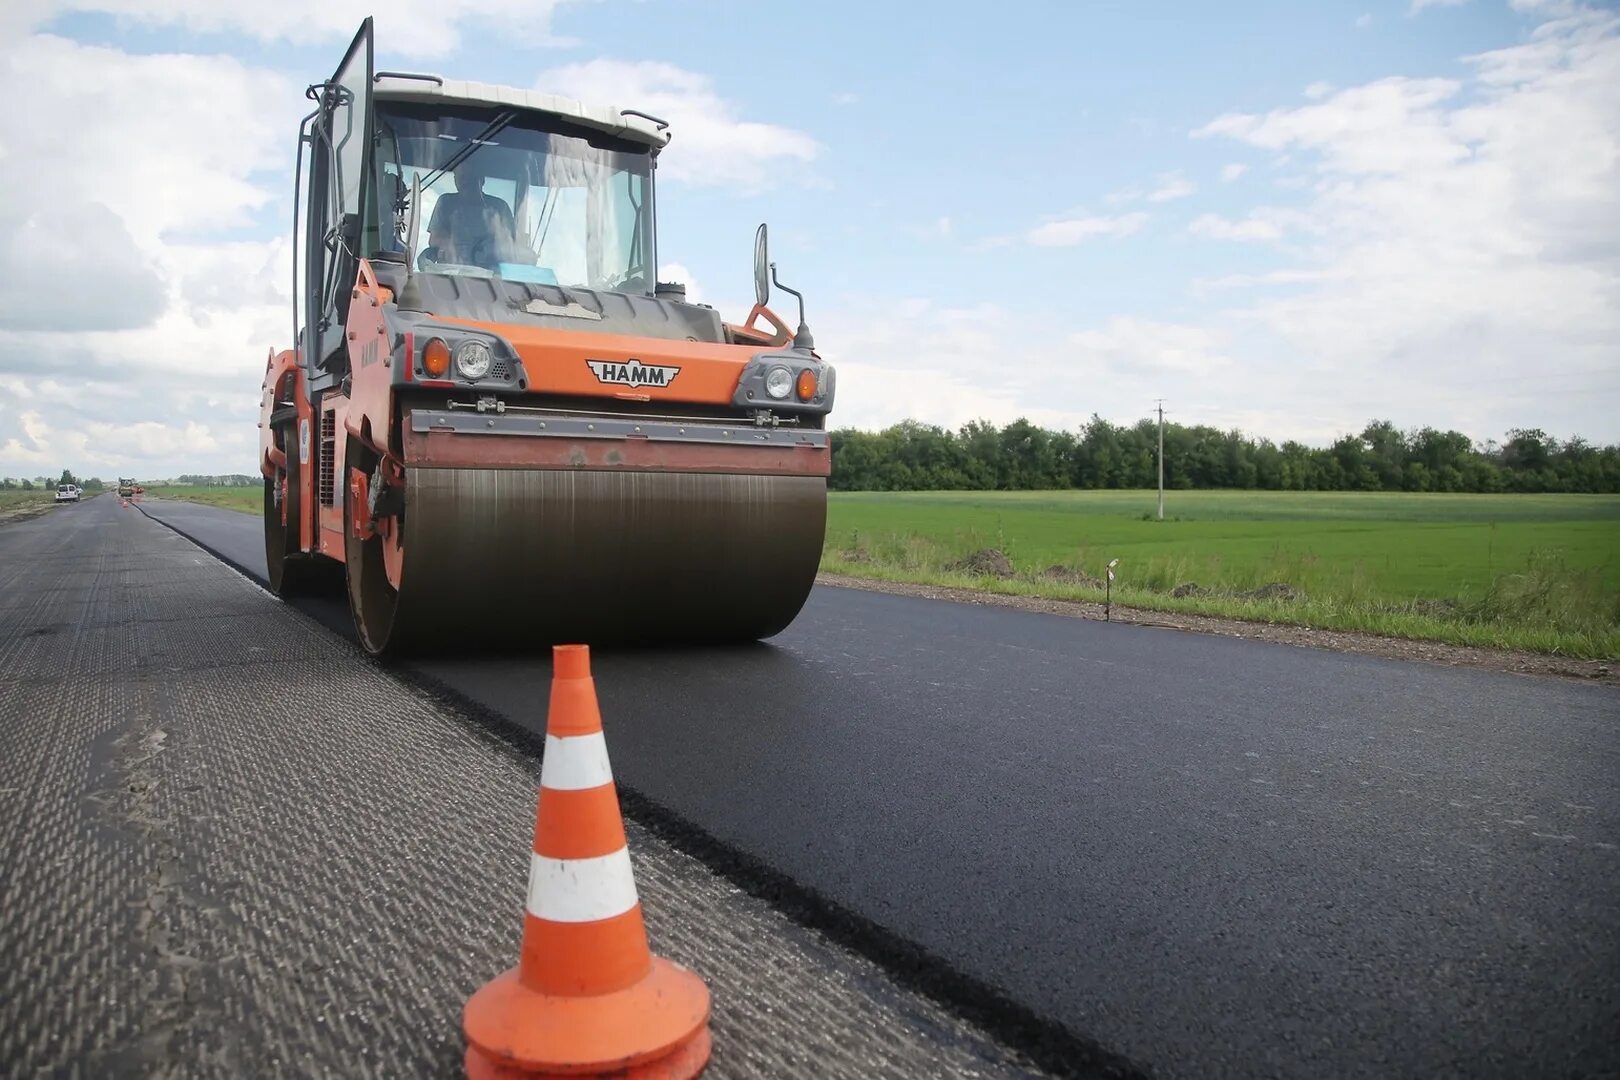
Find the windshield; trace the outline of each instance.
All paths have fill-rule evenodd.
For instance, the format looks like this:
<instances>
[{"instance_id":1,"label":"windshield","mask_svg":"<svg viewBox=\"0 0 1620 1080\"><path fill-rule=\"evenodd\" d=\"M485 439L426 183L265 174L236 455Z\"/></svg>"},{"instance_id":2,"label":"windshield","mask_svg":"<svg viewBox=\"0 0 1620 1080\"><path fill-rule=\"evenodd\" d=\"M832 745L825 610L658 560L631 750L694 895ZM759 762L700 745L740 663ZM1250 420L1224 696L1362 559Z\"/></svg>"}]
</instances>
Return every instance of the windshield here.
<instances>
[{"instance_id":1,"label":"windshield","mask_svg":"<svg viewBox=\"0 0 1620 1080\"><path fill-rule=\"evenodd\" d=\"M497 276L518 281L640 293L653 292L653 235L650 154L617 148L606 135L599 140L541 130L538 117L510 110L386 104L377 111L381 193L376 248L416 251L417 269L443 273ZM414 237L405 237L411 188L419 181L422 190Z\"/></svg>"}]
</instances>

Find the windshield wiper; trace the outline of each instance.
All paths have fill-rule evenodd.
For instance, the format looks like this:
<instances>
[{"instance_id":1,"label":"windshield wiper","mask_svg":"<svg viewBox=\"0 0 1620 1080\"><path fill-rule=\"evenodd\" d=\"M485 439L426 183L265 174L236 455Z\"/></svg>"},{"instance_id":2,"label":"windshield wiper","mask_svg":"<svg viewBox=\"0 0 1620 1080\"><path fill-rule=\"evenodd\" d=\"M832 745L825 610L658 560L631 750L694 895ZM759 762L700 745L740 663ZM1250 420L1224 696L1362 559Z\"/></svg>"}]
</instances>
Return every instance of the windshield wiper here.
<instances>
[{"instance_id":1,"label":"windshield wiper","mask_svg":"<svg viewBox=\"0 0 1620 1080\"><path fill-rule=\"evenodd\" d=\"M430 187L437 179L449 172L453 172L456 167L476 150L484 142L508 125L516 116L515 111L509 110L498 115L481 131L472 137L466 146L456 152L444 165L430 173L423 183L424 188Z\"/></svg>"}]
</instances>

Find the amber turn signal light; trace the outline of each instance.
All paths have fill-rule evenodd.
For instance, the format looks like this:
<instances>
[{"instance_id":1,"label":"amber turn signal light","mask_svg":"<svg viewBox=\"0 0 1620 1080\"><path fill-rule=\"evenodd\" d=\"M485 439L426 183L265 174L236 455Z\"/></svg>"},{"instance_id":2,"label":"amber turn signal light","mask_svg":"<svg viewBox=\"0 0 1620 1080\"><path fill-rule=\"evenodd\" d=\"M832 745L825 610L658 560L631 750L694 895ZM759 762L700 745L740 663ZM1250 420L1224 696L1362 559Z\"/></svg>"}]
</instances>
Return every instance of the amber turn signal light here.
<instances>
[{"instance_id":1,"label":"amber turn signal light","mask_svg":"<svg viewBox=\"0 0 1620 1080\"><path fill-rule=\"evenodd\" d=\"M796 384L796 393L800 401L809 402L815 395L818 388L818 381L816 373L812 369L806 368L799 373Z\"/></svg>"},{"instance_id":2,"label":"amber turn signal light","mask_svg":"<svg viewBox=\"0 0 1620 1080\"><path fill-rule=\"evenodd\" d=\"M438 338L432 338L424 346L422 364L425 375L435 378L442 378L448 373L450 359L450 351L446 342Z\"/></svg>"}]
</instances>

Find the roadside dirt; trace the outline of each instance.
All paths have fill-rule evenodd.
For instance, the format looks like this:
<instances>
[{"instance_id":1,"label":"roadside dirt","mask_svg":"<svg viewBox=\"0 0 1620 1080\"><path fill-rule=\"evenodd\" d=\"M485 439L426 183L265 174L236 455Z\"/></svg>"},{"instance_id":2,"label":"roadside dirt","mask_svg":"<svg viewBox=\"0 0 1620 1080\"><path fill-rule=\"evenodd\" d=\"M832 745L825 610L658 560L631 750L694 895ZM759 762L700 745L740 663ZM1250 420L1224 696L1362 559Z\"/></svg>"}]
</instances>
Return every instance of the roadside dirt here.
<instances>
[{"instance_id":1,"label":"roadside dirt","mask_svg":"<svg viewBox=\"0 0 1620 1080\"><path fill-rule=\"evenodd\" d=\"M6 507L0 507L0 525L21 521L47 512L55 508L55 502L46 501L33 503L24 503Z\"/></svg>"},{"instance_id":2,"label":"roadside dirt","mask_svg":"<svg viewBox=\"0 0 1620 1080\"><path fill-rule=\"evenodd\" d=\"M1111 621L1246 638L1303 647L1321 648L1394 659L1479 668L1516 674L1573 678L1620 687L1620 667L1610 662L1583 660L1538 653L1385 637L1349 631L1317 629L1283 624L1252 622L1212 616L1142 610L1114 604ZM892 594L1011 608L1025 611L1101 621L1105 617L1103 604L983 592L973 589L900 583L821 573L816 578L818 584Z\"/></svg>"}]
</instances>

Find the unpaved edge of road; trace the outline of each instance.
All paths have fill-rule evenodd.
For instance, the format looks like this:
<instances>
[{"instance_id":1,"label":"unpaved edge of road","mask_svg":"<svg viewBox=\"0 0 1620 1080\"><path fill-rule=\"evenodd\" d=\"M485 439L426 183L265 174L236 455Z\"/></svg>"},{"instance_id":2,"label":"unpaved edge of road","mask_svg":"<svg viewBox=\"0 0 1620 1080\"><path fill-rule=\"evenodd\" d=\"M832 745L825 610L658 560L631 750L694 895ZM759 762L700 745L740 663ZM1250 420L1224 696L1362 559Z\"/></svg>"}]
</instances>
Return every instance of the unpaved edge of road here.
<instances>
[{"instance_id":1,"label":"unpaved edge of road","mask_svg":"<svg viewBox=\"0 0 1620 1080\"><path fill-rule=\"evenodd\" d=\"M41 502L37 503L25 503L7 508L0 508L0 525L15 523L36 517L55 509L57 504L53 502Z\"/></svg>"},{"instance_id":2,"label":"unpaved edge of road","mask_svg":"<svg viewBox=\"0 0 1620 1080\"><path fill-rule=\"evenodd\" d=\"M1301 647L1326 649L1389 659L1478 668L1511 674L1562 677L1620 687L1620 671L1612 662L1571 658L1519 650L1497 649L1283 624L1254 622L1213 616L1160 612L1115 605L1112 612L1112 622L1244 638ZM902 583L819 572L815 581L819 585L1014 609L1029 612L1103 621L1104 604L987 592L969 588Z\"/></svg>"}]
</instances>

